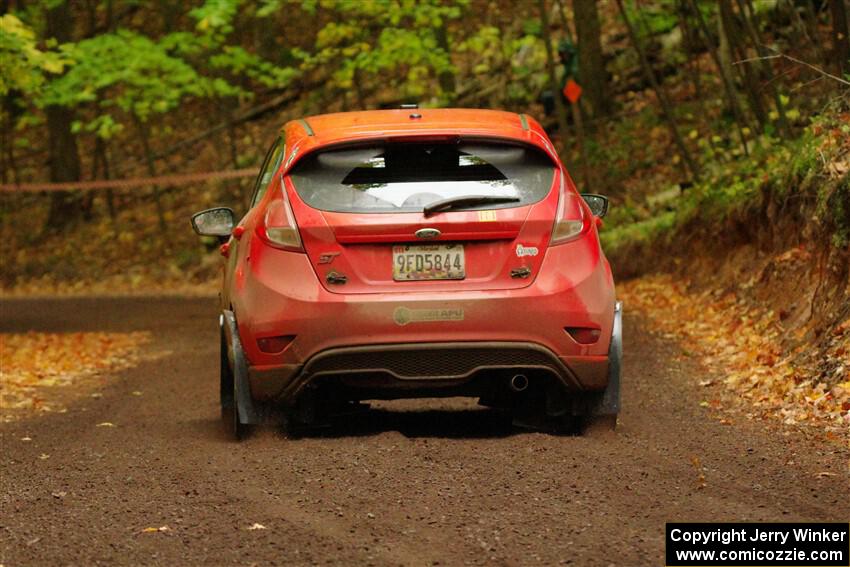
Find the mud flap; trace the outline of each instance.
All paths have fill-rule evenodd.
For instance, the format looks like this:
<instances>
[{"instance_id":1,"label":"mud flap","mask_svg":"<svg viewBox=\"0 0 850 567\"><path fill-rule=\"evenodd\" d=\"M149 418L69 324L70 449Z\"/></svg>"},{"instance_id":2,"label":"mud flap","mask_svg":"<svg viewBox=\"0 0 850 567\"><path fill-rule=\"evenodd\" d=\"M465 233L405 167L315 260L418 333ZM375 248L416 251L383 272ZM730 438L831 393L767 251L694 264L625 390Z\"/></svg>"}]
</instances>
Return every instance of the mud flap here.
<instances>
[{"instance_id":1,"label":"mud flap","mask_svg":"<svg viewBox=\"0 0 850 567\"><path fill-rule=\"evenodd\" d=\"M248 365L241 344L236 324L235 316L232 311L226 310L223 313L223 325L228 348L228 358L231 366L235 388L237 409L240 423L248 425L255 425L261 422L251 394L248 379Z\"/></svg>"},{"instance_id":2,"label":"mud flap","mask_svg":"<svg viewBox=\"0 0 850 567\"><path fill-rule=\"evenodd\" d=\"M617 416L620 410L620 394L622 363L622 302L616 302L611 343L609 349L608 385L593 408L591 414L598 416Z\"/></svg>"}]
</instances>

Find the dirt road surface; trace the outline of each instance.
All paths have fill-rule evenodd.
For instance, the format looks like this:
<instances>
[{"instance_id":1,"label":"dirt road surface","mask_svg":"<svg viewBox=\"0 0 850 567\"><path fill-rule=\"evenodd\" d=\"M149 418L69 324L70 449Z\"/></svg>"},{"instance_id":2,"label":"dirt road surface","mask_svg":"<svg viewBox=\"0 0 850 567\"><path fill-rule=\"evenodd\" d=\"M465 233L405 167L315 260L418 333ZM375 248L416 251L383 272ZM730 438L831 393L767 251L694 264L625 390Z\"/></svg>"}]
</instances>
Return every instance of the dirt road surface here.
<instances>
[{"instance_id":1,"label":"dirt road surface","mask_svg":"<svg viewBox=\"0 0 850 567\"><path fill-rule=\"evenodd\" d=\"M601 438L561 437L512 430L498 415L461 400L388 403L319 436L290 440L267 428L241 444L226 439L219 422L216 311L212 299L122 299L11 300L0 303L2 331L150 330L157 336L150 348L161 356L111 378L100 399L84 397L66 412L0 425L0 507L0 562L5 567L28 565L212 565L328 564L411 565L663 565L665 521L847 521L850 517L847 450L741 418L726 426L701 407L700 368L680 359L678 346L648 333L639 320L627 316L625 326L624 410L618 435ZM145 528L166 526L167 531L145 532Z\"/></svg>"}]
</instances>

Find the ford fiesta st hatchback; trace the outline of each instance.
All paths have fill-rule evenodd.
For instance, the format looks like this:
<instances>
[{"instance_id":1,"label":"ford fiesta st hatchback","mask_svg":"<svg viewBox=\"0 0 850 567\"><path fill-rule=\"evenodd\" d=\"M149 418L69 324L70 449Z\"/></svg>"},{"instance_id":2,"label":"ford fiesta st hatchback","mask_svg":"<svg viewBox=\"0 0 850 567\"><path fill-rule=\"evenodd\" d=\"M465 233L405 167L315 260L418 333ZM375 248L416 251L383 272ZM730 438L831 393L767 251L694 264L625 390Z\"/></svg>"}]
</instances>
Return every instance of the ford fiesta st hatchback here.
<instances>
[{"instance_id":1,"label":"ford fiesta st hatchback","mask_svg":"<svg viewBox=\"0 0 850 567\"><path fill-rule=\"evenodd\" d=\"M221 407L226 423L236 437L241 437L272 407L282 411L287 424L308 425L345 412L365 400L428 397L470 396L484 404L511 412L517 423L553 430L574 429L590 422L615 423L620 404L621 314L609 266L596 233L608 201L600 195L580 195L542 127L528 115L486 110L404 108L320 115L287 122L267 152L246 214L239 220L229 208L214 208L195 214L191 221L197 234L219 237L226 261L221 292Z\"/></svg>"}]
</instances>

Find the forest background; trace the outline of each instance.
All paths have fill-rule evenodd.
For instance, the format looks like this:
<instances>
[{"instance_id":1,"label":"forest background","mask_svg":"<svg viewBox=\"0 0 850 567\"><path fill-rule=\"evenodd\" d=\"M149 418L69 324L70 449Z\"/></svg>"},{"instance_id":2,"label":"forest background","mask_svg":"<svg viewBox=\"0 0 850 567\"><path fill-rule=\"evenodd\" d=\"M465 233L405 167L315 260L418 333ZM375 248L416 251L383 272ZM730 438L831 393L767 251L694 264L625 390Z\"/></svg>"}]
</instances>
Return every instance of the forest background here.
<instances>
[{"instance_id":1,"label":"forest background","mask_svg":"<svg viewBox=\"0 0 850 567\"><path fill-rule=\"evenodd\" d=\"M724 366L729 386L790 421L818 415L834 423L850 420L850 50L847 0L210 0L181 3L162 0L6 0L0 3L0 157L2 208L0 212L0 282L4 295L107 293L214 293L219 264L215 242L200 240L189 229L190 213L219 204L243 212L256 168L278 128L289 119L325 112L392 107L415 101L423 106L498 108L531 114L544 122L581 190L609 195L612 206L601 235L627 304L654 320L656 328L684 340L683 354ZM182 184L174 175L225 171L222 175ZM577 101L559 95L570 80L582 88ZM86 181L111 181L89 189ZM65 191L46 183L71 183Z\"/></svg>"}]
</instances>

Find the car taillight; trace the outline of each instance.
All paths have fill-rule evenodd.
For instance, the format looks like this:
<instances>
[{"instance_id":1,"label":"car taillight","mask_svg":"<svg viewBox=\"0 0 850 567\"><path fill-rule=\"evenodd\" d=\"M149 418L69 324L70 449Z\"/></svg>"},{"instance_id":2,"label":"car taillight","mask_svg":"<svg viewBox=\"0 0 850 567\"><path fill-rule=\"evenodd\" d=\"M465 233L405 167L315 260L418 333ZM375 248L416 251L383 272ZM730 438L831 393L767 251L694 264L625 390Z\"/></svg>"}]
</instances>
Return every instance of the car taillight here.
<instances>
[{"instance_id":1,"label":"car taillight","mask_svg":"<svg viewBox=\"0 0 850 567\"><path fill-rule=\"evenodd\" d=\"M595 328L573 327L566 327L565 330L577 343L586 345L596 343L599 339L601 335L601 330Z\"/></svg>"},{"instance_id":2,"label":"car taillight","mask_svg":"<svg viewBox=\"0 0 850 567\"><path fill-rule=\"evenodd\" d=\"M285 189L281 188L280 197L276 196L269 204L257 229L258 234L263 241L274 247L286 250L303 252L303 247L295 219Z\"/></svg>"},{"instance_id":3,"label":"car taillight","mask_svg":"<svg viewBox=\"0 0 850 567\"><path fill-rule=\"evenodd\" d=\"M578 198L567 190L564 180L564 173L560 173L560 184L559 199L556 217L550 245L557 245L575 239L590 229L590 222Z\"/></svg>"}]
</instances>

